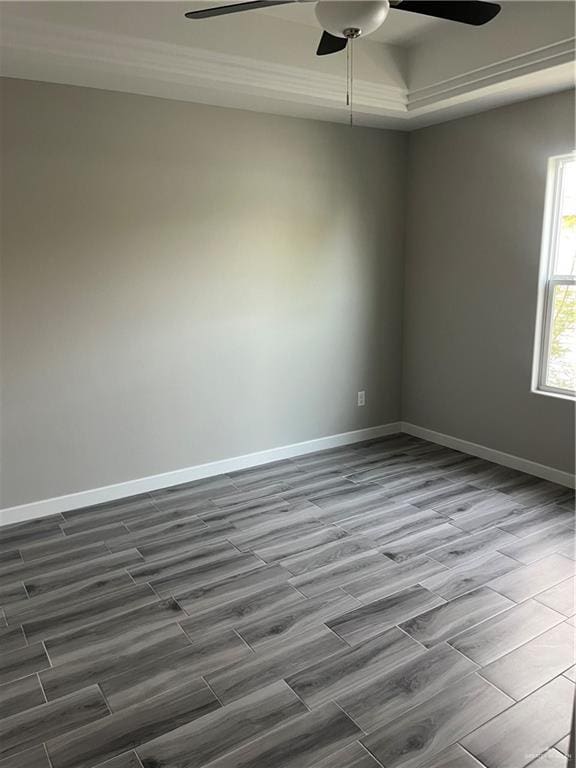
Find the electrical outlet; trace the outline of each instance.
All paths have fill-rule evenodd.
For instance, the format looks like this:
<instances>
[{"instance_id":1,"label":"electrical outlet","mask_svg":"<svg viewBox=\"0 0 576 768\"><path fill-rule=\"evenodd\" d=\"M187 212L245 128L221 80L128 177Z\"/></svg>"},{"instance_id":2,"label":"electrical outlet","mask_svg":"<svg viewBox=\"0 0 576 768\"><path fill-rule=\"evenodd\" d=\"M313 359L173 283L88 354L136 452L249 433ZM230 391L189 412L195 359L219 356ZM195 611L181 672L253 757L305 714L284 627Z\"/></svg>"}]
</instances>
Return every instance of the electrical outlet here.
<instances>
[{"instance_id":1,"label":"electrical outlet","mask_svg":"<svg viewBox=\"0 0 576 768\"><path fill-rule=\"evenodd\" d=\"M357 397L357 405L360 407L365 406L366 401L365 396L365 391L359 391Z\"/></svg>"}]
</instances>

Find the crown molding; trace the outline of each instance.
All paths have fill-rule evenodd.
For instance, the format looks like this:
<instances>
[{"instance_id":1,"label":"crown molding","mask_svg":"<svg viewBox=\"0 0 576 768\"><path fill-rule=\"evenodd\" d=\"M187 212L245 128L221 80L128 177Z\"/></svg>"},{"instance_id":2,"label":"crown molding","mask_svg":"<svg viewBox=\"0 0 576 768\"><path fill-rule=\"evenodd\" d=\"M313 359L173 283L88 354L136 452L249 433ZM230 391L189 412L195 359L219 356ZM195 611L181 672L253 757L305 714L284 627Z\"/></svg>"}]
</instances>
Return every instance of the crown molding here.
<instances>
[{"instance_id":1,"label":"crown molding","mask_svg":"<svg viewBox=\"0 0 576 768\"><path fill-rule=\"evenodd\" d=\"M437 82L424 88L409 90L407 98L407 111L413 111L438 104L453 98L492 86L496 86L513 79L533 74L574 61L576 48L575 44L576 38L571 37L564 40L511 57L500 60L492 64L468 71L458 76Z\"/></svg>"},{"instance_id":2,"label":"crown molding","mask_svg":"<svg viewBox=\"0 0 576 768\"><path fill-rule=\"evenodd\" d=\"M11 16L4 21L0 39L0 73L5 76L106 89L339 122L347 120L345 101L345 77L307 68L141 38ZM571 37L510 58L506 58L419 89L413 89L358 78L354 85L354 109L357 124L386 128L390 127L408 130L515 100L573 86L572 64L575 52L575 38Z\"/></svg>"},{"instance_id":3,"label":"crown molding","mask_svg":"<svg viewBox=\"0 0 576 768\"><path fill-rule=\"evenodd\" d=\"M319 106L344 112L345 78L296 66L275 63L203 49L194 48L116 34L110 35L95 31L38 22L27 19L11 19L1 34L1 75L18 78L22 60L27 56L33 68L42 64L43 80L50 71L68 74L72 84L94 84L80 82L86 69L101 76L102 87L114 89L113 75L129 86L131 77L158 84L162 96L162 84L171 83L189 87L239 93ZM407 91L403 88L357 79L354 84L354 104L357 111L375 115L404 115L407 111Z\"/></svg>"}]
</instances>

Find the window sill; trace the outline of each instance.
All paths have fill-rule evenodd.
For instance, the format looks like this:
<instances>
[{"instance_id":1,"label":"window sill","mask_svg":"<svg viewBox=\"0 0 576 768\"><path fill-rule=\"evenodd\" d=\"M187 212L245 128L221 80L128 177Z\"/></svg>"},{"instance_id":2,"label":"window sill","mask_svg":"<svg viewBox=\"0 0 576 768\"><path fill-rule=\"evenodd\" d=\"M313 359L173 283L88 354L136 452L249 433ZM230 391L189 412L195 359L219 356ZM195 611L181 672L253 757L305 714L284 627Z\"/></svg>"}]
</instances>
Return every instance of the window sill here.
<instances>
[{"instance_id":1,"label":"window sill","mask_svg":"<svg viewBox=\"0 0 576 768\"><path fill-rule=\"evenodd\" d=\"M559 393L538 388L532 388L531 391L534 394L541 395L557 399L565 400L571 402L576 402L576 395Z\"/></svg>"}]
</instances>

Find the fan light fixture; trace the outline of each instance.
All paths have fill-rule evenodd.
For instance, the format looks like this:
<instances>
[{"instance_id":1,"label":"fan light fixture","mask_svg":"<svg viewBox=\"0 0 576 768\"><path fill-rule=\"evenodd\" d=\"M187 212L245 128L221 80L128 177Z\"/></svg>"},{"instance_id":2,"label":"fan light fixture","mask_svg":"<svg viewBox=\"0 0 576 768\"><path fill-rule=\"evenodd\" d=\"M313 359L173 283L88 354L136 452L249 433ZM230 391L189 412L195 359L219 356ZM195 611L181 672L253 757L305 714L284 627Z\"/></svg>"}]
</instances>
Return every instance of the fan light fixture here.
<instances>
[{"instance_id":1,"label":"fan light fixture","mask_svg":"<svg viewBox=\"0 0 576 768\"><path fill-rule=\"evenodd\" d=\"M332 2L328 0L323 0L315 4L315 13L320 26L326 31L334 36L351 39L370 34L378 29L386 19L390 6L388 0L380 0L357 2Z\"/></svg>"}]
</instances>

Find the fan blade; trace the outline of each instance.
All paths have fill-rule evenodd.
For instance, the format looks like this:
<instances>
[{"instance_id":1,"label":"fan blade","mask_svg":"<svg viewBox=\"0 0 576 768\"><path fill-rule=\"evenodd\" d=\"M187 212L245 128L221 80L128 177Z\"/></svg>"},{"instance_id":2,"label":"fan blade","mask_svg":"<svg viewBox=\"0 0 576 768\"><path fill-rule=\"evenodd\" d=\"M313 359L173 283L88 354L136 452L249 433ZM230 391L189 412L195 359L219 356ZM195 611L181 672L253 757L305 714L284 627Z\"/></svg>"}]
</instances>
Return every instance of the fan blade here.
<instances>
[{"instance_id":1,"label":"fan blade","mask_svg":"<svg viewBox=\"0 0 576 768\"><path fill-rule=\"evenodd\" d=\"M345 49L348 41L348 39L334 36L324 30L316 54L321 56L335 53Z\"/></svg>"},{"instance_id":2,"label":"fan blade","mask_svg":"<svg viewBox=\"0 0 576 768\"><path fill-rule=\"evenodd\" d=\"M417 0L401 0L396 3L391 3L392 9L407 11L443 19L450 20L471 25L478 26L485 24L490 21L500 12L501 8L500 4L475 0L449 0L445 1L433 0L429 2Z\"/></svg>"},{"instance_id":3,"label":"fan blade","mask_svg":"<svg viewBox=\"0 0 576 768\"><path fill-rule=\"evenodd\" d=\"M291 4L299 0L252 0L249 2L242 2L229 5L213 7L195 11L189 11L184 15L190 19L203 19L263 8L272 7L278 5Z\"/></svg>"}]
</instances>

